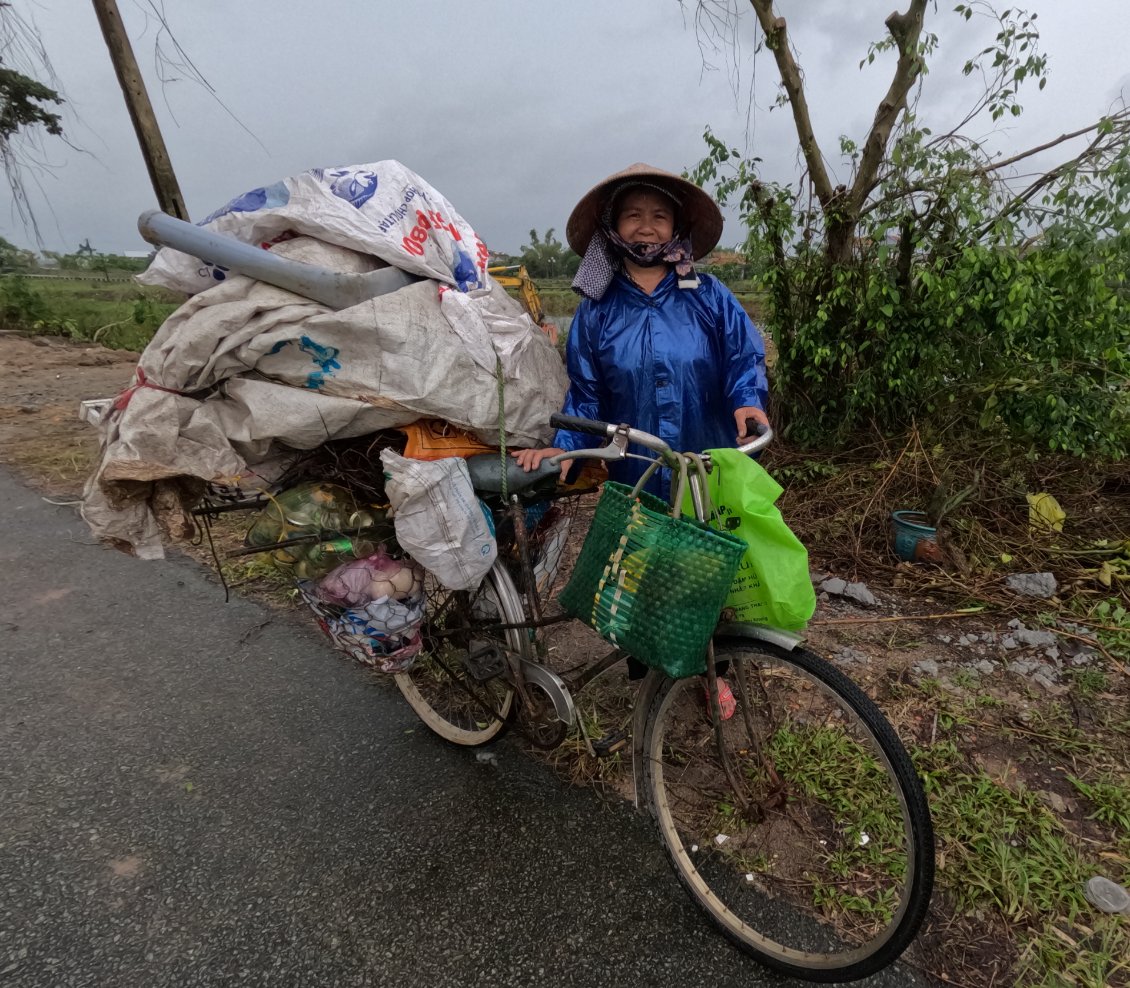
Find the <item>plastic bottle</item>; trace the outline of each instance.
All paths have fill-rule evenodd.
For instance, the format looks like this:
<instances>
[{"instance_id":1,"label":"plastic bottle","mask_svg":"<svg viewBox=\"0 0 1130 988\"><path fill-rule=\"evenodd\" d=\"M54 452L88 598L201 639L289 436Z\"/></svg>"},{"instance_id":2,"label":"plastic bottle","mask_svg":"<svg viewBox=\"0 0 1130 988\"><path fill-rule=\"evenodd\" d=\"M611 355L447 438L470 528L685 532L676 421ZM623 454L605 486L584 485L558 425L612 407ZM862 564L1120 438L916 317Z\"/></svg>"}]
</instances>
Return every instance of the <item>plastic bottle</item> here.
<instances>
[{"instance_id":1,"label":"plastic bottle","mask_svg":"<svg viewBox=\"0 0 1130 988\"><path fill-rule=\"evenodd\" d=\"M311 563L320 563L328 561L336 561L335 557L354 554L354 541L349 538L340 538L312 545L306 554L307 561Z\"/></svg>"}]
</instances>

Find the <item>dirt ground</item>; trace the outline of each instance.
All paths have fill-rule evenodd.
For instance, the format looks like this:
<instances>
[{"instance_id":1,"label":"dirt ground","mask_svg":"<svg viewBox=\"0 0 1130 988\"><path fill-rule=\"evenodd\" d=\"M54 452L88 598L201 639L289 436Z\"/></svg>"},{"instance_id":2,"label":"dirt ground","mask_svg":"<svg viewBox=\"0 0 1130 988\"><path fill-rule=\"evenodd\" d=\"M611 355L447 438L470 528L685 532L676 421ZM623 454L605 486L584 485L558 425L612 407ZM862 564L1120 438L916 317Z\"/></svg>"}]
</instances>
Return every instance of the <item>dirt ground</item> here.
<instances>
[{"instance_id":1,"label":"dirt ground","mask_svg":"<svg viewBox=\"0 0 1130 988\"><path fill-rule=\"evenodd\" d=\"M56 494L75 494L94 465L98 442L93 428L78 418L79 400L114 396L128 384L138 355L129 351L109 350L97 345L72 343L55 337L26 337L10 333L0 334L0 364L5 370L3 387L0 391L0 457L33 485Z\"/></svg>"},{"instance_id":2,"label":"dirt ground","mask_svg":"<svg viewBox=\"0 0 1130 988\"><path fill-rule=\"evenodd\" d=\"M1033 794L1075 840L1112 860L1107 873L1124 882L1130 874L1125 833L1104 824L1070 779L1074 776L1125 778L1130 721L1112 719L1109 712L1129 709L1130 683L1125 666L1095 639L1089 628L1057 624L1052 635L1041 625L1040 601L1018 600L1014 611L960 613L955 602L876 585L869 588L874 600L862 603L835 593L821 593L817 613L806 637L807 647L830 658L877 700L907 743L926 747L950 739L963 755L963 765L1011 792ZM128 385L138 354L52 338L31 338L0 332L0 364L7 370L0 394L0 459L36 488L58 500L76 499L97 458L97 432L77 416L80 399L113 397ZM952 891L936 894L933 916L911 956L912 963L936 977L954 984L1009 984L1023 947L1010 921L990 908L957 914ZM632 689L620 673L598 679L598 688L577 698L580 711L591 731L611 730L628 722ZM605 782L622 789L624 777L612 762L593 763L572 739L549 759L565 776L578 783ZM587 629L571 624L549 633L549 664L564 671L603 646ZM230 582L261 589L262 567L240 562L246 568L225 571ZM1109 982L1066 979L1046 984L1101 984ZM831 576L812 560L815 579ZM1040 921L1028 915L1026 921L1037 933ZM1057 936L1069 936L1061 923Z\"/></svg>"}]
</instances>

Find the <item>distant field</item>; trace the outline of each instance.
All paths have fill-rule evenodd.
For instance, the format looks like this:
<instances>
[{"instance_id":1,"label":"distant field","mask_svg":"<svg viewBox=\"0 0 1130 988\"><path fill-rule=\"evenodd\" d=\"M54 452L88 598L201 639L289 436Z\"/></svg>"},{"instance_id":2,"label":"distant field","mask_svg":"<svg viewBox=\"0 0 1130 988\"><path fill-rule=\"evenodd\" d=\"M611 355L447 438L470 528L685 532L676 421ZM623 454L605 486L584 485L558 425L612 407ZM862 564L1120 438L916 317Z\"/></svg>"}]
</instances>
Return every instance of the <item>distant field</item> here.
<instances>
[{"instance_id":1,"label":"distant field","mask_svg":"<svg viewBox=\"0 0 1130 988\"><path fill-rule=\"evenodd\" d=\"M111 282L132 282L135 276L135 272L117 271L112 271L107 275L85 271L75 271L58 270L49 272L38 271L30 272L22 272L21 276L36 282L51 281L96 282L100 283Z\"/></svg>"},{"instance_id":2,"label":"distant field","mask_svg":"<svg viewBox=\"0 0 1130 988\"><path fill-rule=\"evenodd\" d=\"M110 281L100 275L67 273L25 276L0 275L0 328L100 342L108 348L142 350L159 326L183 300L174 293L138 285L129 272L110 272ZM538 287L547 316L562 318L572 315L576 310L579 299L565 279L539 280ZM756 323L761 319L764 294L737 290L737 298Z\"/></svg>"},{"instance_id":3,"label":"distant field","mask_svg":"<svg viewBox=\"0 0 1130 988\"><path fill-rule=\"evenodd\" d=\"M114 349L142 350L158 327L181 302L179 297L167 291L139 286L127 272L111 272L111 281L101 276L25 277L6 275L0 278L0 324L4 328L46 335L57 335L79 340L92 340Z\"/></svg>"}]
</instances>

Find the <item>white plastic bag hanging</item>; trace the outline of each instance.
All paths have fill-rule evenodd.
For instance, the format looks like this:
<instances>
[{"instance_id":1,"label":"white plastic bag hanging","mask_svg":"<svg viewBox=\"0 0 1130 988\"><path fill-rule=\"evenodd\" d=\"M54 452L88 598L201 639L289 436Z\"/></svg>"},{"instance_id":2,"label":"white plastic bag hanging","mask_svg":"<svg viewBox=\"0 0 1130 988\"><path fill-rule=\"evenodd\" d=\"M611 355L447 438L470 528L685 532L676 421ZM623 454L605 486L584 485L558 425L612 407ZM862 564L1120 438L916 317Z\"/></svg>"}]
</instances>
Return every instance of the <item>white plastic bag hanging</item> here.
<instances>
[{"instance_id":1,"label":"white plastic bag hanging","mask_svg":"<svg viewBox=\"0 0 1130 988\"><path fill-rule=\"evenodd\" d=\"M497 558L497 544L485 511L475 495L465 460L455 457L434 461L422 461L405 458L389 448L380 452L386 478L385 490L393 509L393 519L397 540L404 551L433 574L450 590L472 589L478 586Z\"/></svg>"}]
</instances>

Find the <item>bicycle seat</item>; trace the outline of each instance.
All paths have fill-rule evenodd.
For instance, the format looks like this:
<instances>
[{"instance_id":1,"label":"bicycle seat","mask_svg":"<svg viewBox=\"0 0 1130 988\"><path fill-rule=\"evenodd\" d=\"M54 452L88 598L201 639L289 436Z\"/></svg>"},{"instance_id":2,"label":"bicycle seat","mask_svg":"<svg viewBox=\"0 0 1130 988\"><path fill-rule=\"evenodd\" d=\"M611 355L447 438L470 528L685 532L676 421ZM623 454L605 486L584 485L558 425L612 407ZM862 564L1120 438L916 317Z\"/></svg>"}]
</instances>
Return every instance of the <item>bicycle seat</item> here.
<instances>
[{"instance_id":1,"label":"bicycle seat","mask_svg":"<svg viewBox=\"0 0 1130 988\"><path fill-rule=\"evenodd\" d=\"M561 467L544 462L536 469L526 473L509 454L507 460L506 483L508 493L551 493L556 487ZM480 494L500 494L502 490L502 471L499 453L494 452L467 456L466 461L474 489Z\"/></svg>"}]
</instances>

